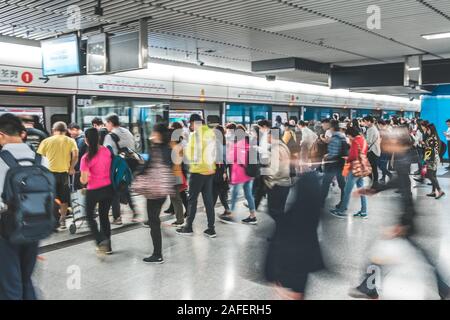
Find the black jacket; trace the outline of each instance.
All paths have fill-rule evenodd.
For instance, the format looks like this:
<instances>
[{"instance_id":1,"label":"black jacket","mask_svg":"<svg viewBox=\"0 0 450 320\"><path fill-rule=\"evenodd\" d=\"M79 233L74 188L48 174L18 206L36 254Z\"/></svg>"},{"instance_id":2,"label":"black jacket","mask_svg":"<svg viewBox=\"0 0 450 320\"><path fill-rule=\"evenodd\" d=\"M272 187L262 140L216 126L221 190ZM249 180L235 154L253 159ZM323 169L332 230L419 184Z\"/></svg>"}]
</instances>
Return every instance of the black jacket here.
<instances>
[{"instance_id":1,"label":"black jacket","mask_svg":"<svg viewBox=\"0 0 450 320\"><path fill-rule=\"evenodd\" d=\"M318 238L317 230L320 218L321 210L320 184L317 175L311 172L302 175L293 187L293 192L295 192L295 200L277 222L276 230L272 241L269 247L266 263L266 277L269 282L280 281L284 286L288 287L295 288L299 279L311 272L317 271L324 268L322 256Z\"/></svg>"}]
</instances>

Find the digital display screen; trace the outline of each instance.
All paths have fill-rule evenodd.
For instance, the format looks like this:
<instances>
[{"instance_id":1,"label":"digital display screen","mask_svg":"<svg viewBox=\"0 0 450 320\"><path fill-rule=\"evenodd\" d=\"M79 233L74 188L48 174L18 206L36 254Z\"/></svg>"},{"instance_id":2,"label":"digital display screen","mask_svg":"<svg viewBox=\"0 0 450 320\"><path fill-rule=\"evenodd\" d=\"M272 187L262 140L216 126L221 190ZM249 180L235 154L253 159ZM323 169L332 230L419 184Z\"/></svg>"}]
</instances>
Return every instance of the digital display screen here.
<instances>
[{"instance_id":1,"label":"digital display screen","mask_svg":"<svg viewBox=\"0 0 450 320\"><path fill-rule=\"evenodd\" d=\"M80 57L78 37L75 34L54 39L41 41L43 69L43 76L78 74L80 72Z\"/></svg>"},{"instance_id":2,"label":"digital display screen","mask_svg":"<svg viewBox=\"0 0 450 320\"><path fill-rule=\"evenodd\" d=\"M107 73L107 41L106 34L102 33L94 36L90 36L87 41L87 73L92 74Z\"/></svg>"}]
</instances>

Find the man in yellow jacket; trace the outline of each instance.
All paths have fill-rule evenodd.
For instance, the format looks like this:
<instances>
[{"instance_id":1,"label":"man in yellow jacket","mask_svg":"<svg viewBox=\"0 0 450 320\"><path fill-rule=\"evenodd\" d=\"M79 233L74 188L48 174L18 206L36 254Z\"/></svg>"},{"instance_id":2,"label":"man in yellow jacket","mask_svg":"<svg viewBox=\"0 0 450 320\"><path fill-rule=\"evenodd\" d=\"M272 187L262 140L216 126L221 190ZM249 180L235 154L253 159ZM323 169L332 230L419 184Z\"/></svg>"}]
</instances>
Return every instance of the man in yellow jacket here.
<instances>
[{"instance_id":1,"label":"man in yellow jacket","mask_svg":"<svg viewBox=\"0 0 450 320\"><path fill-rule=\"evenodd\" d=\"M216 238L215 225L215 213L213 199L213 181L216 169L215 158L215 146L216 140L215 133L205 123L199 114L192 114L190 118L190 128L191 134L187 145L184 152L186 163L189 163L190 167L189 192L188 205L188 218L185 226L176 230L177 234L184 235L193 235L193 229L192 227L195 217L197 209L197 201L201 192L203 198L208 220L208 228L203 232L207 237Z\"/></svg>"}]
</instances>

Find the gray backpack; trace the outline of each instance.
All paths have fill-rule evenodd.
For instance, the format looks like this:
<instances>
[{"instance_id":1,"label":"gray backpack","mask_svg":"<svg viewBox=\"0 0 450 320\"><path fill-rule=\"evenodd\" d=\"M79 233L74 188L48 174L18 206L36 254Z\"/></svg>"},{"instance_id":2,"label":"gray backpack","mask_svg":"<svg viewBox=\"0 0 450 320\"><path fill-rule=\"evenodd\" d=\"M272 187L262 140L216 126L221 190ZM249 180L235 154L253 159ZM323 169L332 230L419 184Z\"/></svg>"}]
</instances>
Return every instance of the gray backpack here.
<instances>
[{"instance_id":1,"label":"gray backpack","mask_svg":"<svg viewBox=\"0 0 450 320\"><path fill-rule=\"evenodd\" d=\"M42 159L40 155L36 154L35 159L15 159L10 152L4 150L0 152L0 157L6 164L9 168L6 175L2 197L4 203L8 206L8 210L0 215L0 230L2 237L15 244L24 244L36 242L46 238L51 235L55 227L56 223L54 215L55 189L56 184L54 176L48 169L41 165ZM21 166L19 162L30 162L34 164L30 166Z\"/></svg>"}]
</instances>

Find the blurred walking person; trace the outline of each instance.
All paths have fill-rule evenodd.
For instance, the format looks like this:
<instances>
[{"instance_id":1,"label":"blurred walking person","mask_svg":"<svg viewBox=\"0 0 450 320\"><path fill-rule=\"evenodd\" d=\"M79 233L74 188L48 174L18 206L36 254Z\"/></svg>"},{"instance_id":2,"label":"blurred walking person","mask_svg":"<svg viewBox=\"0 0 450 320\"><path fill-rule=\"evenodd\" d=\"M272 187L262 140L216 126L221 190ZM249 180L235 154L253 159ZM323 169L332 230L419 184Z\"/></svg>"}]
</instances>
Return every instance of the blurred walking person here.
<instances>
[{"instance_id":1,"label":"blurred walking person","mask_svg":"<svg viewBox=\"0 0 450 320\"><path fill-rule=\"evenodd\" d=\"M154 126L151 137L150 160L144 173L138 176L131 187L133 191L146 197L147 201L147 207L148 221L150 228L150 232L153 244L153 255L143 259L144 262L156 264L160 264L164 263L162 251L162 240L160 215L162 207L168 196L174 197L176 193L175 187L176 181L172 168L170 141L170 132L165 124L159 123Z\"/></svg>"},{"instance_id":2,"label":"blurred walking person","mask_svg":"<svg viewBox=\"0 0 450 320\"><path fill-rule=\"evenodd\" d=\"M275 284L277 290L284 299L291 300L303 300L305 297L305 291L309 274L320 270L324 268L323 260L318 238L318 234L317 230L320 218L321 208L321 189L318 176L315 172L309 172L300 175L292 190L295 198L285 212L278 217L275 232L270 244L266 259L265 270L266 279L270 282Z\"/></svg>"}]
</instances>

